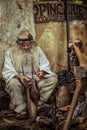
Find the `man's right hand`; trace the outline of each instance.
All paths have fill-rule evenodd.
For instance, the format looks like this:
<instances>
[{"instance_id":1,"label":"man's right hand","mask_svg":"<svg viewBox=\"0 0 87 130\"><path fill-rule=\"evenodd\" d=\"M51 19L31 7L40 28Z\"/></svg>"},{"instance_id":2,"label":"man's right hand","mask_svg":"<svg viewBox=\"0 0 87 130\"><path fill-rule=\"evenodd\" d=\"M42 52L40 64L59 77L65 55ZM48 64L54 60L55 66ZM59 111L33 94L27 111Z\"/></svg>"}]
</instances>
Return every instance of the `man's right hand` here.
<instances>
[{"instance_id":1,"label":"man's right hand","mask_svg":"<svg viewBox=\"0 0 87 130\"><path fill-rule=\"evenodd\" d=\"M25 85L24 84L24 80L29 81L30 81L30 78L26 76L22 75L18 75L18 76L13 77L16 78L21 82L21 84Z\"/></svg>"}]
</instances>

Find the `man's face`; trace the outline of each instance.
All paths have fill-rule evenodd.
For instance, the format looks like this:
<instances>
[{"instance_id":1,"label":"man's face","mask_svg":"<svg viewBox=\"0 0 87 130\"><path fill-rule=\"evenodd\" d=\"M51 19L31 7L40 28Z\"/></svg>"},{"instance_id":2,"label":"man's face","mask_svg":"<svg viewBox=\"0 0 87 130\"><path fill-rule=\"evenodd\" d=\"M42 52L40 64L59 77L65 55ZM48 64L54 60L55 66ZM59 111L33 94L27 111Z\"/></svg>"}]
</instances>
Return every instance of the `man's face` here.
<instances>
[{"instance_id":1,"label":"man's face","mask_svg":"<svg viewBox=\"0 0 87 130\"><path fill-rule=\"evenodd\" d=\"M32 46L32 43L30 42L28 43L24 43L18 44L20 48L26 52L28 52Z\"/></svg>"}]
</instances>

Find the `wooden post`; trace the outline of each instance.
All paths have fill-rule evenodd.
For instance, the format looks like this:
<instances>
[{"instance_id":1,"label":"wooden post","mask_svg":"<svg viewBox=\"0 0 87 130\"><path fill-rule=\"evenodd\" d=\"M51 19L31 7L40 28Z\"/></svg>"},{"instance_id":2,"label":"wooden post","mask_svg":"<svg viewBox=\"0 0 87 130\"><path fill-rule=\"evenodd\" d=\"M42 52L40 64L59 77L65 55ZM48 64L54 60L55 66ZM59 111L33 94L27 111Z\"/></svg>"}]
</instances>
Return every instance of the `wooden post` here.
<instances>
[{"instance_id":1,"label":"wooden post","mask_svg":"<svg viewBox=\"0 0 87 130\"><path fill-rule=\"evenodd\" d=\"M25 87L26 99L27 110L29 115L30 120L33 121L35 120L36 116L36 106L32 100L31 100L30 96L29 87L27 87L29 86Z\"/></svg>"},{"instance_id":2,"label":"wooden post","mask_svg":"<svg viewBox=\"0 0 87 130\"><path fill-rule=\"evenodd\" d=\"M76 77L76 89L71 103L71 107L70 108L66 119L65 122L63 129L64 130L68 130L69 128L70 122L72 118L73 113L77 102L78 98L82 85L82 79L86 77L86 71L83 67L77 66L75 66L74 69L74 74Z\"/></svg>"}]
</instances>

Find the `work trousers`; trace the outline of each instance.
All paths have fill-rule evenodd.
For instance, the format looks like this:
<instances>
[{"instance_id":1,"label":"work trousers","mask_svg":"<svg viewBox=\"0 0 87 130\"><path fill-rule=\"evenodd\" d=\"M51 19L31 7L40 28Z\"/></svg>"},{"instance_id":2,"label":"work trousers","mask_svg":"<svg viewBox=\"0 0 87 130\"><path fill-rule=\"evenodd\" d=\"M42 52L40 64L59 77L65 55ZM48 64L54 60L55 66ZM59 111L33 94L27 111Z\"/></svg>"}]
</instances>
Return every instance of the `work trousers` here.
<instances>
[{"instance_id":1,"label":"work trousers","mask_svg":"<svg viewBox=\"0 0 87 130\"><path fill-rule=\"evenodd\" d=\"M10 107L9 105L10 109L11 109L18 113L25 114L26 112L26 108L25 95L24 88L21 84L19 80L15 78L14 78L12 79L11 79L5 88L5 89L10 96L11 98ZM37 82L40 93L40 99L37 105L41 105L46 102L47 102L48 99L57 85L58 84L58 80L57 77L51 76L50 77L44 78L40 80Z\"/></svg>"}]
</instances>

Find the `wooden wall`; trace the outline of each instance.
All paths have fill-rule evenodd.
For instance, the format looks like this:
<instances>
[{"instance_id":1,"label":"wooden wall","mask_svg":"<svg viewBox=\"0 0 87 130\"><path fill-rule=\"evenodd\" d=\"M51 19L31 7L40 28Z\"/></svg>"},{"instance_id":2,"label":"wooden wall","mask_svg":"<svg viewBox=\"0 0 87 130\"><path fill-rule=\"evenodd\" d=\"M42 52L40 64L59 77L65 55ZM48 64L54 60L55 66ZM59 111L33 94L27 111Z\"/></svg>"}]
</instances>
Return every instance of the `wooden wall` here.
<instances>
[{"instance_id":1,"label":"wooden wall","mask_svg":"<svg viewBox=\"0 0 87 130\"><path fill-rule=\"evenodd\" d=\"M40 23L36 24L36 35L37 45L38 45L43 49L47 56L51 64L52 70L55 72L57 72L61 70L62 69L68 68L67 67L67 60L66 45L67 45L66 40L66 26L65 22L51 22L47 23Z\"/></svg>"},{"instance_id":2,"label":"wooden wall","mask_svg":"<svg viewBox=\"0 0 87 130\"><path fill-rule=\"evenodd\" d=\"M47 56L51 64L52 70L55 72L57 72L63 69L67 69L67 48L66 31L66 23L64 22L50 22L48 23L40 23L36 24L36 36L37 44L43 49ZM69 22L70 30L70 40L73 42L75 42L76 39L79 39L83 41L84 54L87 56L87 21L81 21L77 20L75 21Z\"/></svg>"}]
</instances>

